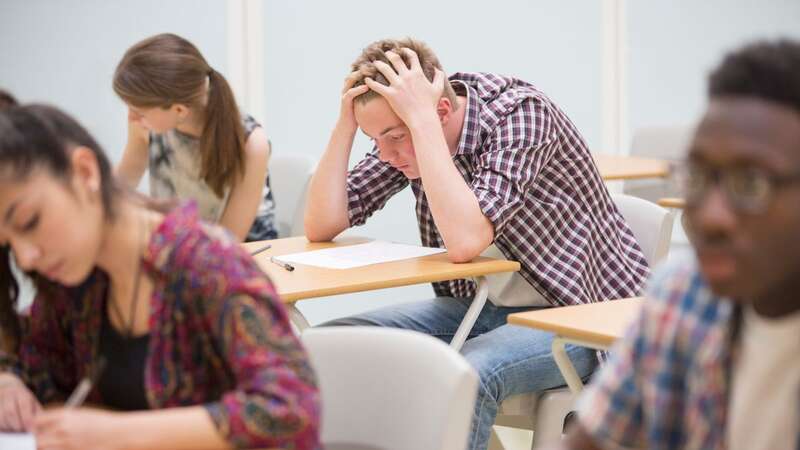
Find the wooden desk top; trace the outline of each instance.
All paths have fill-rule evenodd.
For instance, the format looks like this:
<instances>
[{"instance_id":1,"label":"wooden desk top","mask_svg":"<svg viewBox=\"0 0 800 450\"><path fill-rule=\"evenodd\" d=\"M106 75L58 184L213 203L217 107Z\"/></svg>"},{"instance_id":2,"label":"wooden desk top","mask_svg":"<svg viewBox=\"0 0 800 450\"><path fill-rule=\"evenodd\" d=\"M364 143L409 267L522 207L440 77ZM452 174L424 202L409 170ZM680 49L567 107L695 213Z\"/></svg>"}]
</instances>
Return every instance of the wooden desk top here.
<instances>
[{"instance_id":1,"label":"wooden desk top","mask_svg":"<svg viewBox=\"0 0 800 450\"><path fill-rule=\"evenodd\" d=\"M352 237L337 238L334 242L311 243L304 237L293 237L267 241L253 242L243 244L250 252L270 242L273 247L254 256L258 264L270 277L285 302L290 303L304 299L387 288L449 280L499 273L519 271L521 266L518 262L479 257L468 263L455 264L448 260L446 253L349 269L331 269L297 264L295 270L290 272L269 261L269 257L279 255L368 242L372 239Z\"/></svg>"},{"instance_id":2,"label":"wooden desk top","mask_svg":"<svg viewBox=\"0 0 800 450\"><path fill-rule=\"evenodd\" d=\"M654 178L664 178L668 176L670 172L670 163L666 160L619 155L615 155L599 153L592 153L596 164L603 179L607 181Z\"/></svg>"},{"instance_id":3,"label":"wooden desk top","mask_svg":"<svg viewBox=\"0 0 800 450\"><path fill-rule=\"evenodd\" d=\"M512 314L508 316L508 323L551 332L560 336L597 344L605 347L610 346L622 336L628 324L632 322L639 312L643 301L643 297L639 297L598 303L561 307L550 308L533 311Z\"/></svg>"},{"instance_id":4,"label":"wooden desk top","mask_svg":"<svg viewBox=\"0 0 800 450\"><path fill-rule=\"evenodd\" d=\"M670 197L660 198L656 203L665 208L685 209L686 204L684 198Z\"/></svg>"}]
</instances>

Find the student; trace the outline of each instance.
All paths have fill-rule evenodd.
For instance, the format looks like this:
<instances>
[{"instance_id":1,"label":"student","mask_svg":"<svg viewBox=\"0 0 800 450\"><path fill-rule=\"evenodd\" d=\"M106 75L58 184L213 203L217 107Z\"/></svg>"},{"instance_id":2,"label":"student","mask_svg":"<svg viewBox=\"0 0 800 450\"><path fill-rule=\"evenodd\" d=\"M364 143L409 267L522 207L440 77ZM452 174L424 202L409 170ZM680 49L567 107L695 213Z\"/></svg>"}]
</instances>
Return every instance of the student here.
<instances>
[{"instance_id":1,"label":"student","mask_svg":"<svg viewBox=\"0 0 800 450\"><path fill-rule=\"evenodd\" d=\"M120 189L114 182L108 160L92 137L75 121L53 107L31 105L0 111L0 244L0 321L4 345L0 357L0 430L33 431L40 449L206 449L269 447L312 449L318 445L319 401L315 380L305 352L290 328L285 310L273 287L246 251L221 228L203 223L191 203L163 213L145 206L143 198ZM13 313L18 291L7 264L10 251L20 267L35 277L38 294L24 323ZM41 403L64 403L82 379L96 371L102 358L107 362L87 401L115 411L80 408L41 409Z\"/></svg>"},{"instance_id":2,"label":"student","mask_svg":"<svg viewBox=\"0 0 800 450\"><path fill-rule=\"evenodd\" d=\"M197 202L201 219L220 223L241 240L251 241L277 238L274 220L274 203L267 175L267 164L270 148L264 131L252 117L240 115L234 96L225 78L208 64L195 46L186 40L173 34L160 34L139 42L128 50L120 62L114 75L113 87L116 93L128 106L128 142L116 173L131 186L137 186L145 170L149 168L150 194L156 198L192 199Z\"/></svg>"},{"instance_id":3,"label":"student","mask_svg":"<svg viewBox=\"0 0 800 450\"><path fill-rule=\"evenodd\" d=\"M690 145L686 174L686 215L689 234L696 258L671 264L653 278L642 313L582 397L578 424L572 431L564 447L575 449L615 449L619 448L759 450L800 448L800 241L797 237L800 221L800 41L777 41L752 44L728 55L709 77L709 105Z\"/></svg>"},{"instance_id":4,"label":"student","mask_svg":"<svg viewBox=\"0 0 800 450\"><path fill-rule=\"evenodd\" d=\"M521 263L521 271L507 282L490 285L489 303L484 307L462 351L478 372L481 380L470 440L472 449L485 449L500 402L510 395L544 390L564 384L550 353L550 334L505 325L509 313L544 307L594 302L638 295L649 272L645 258L607 191L583 139L565 114L547 97L526 81L487 73L456 73L446 80L435 54L419 40L382 40L368 46L352 66L352 73L345 79L339 119L311 183L305 226L310 241L327 241L351 226L361 225L393 195L410 184L416 198L416 212L423 246L445 247L452 262L467 262L486 251ZM393 307L331 322L326 325L374 325L412 329L450 341L474 295L475 285L466 279L434 284L435 300ZM375 148L349 172L347 168L354 136L358 127L375 142ZM571 346L568 350L582 376L589 375L596 363L595 352Z\"/></svg>"}]
</instances>

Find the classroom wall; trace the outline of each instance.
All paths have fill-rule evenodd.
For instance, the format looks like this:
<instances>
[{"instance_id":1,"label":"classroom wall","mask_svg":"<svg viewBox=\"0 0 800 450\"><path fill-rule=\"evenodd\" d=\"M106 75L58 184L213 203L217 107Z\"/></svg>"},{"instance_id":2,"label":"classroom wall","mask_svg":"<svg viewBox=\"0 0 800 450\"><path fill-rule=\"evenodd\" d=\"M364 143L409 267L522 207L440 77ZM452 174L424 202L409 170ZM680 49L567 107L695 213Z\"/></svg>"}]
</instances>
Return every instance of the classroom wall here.
<instances>
[{"instance_id":1,"label":"classroom wall","mask_svg":"<svg viewBox=\"0 0 800 450\"><path fill-rule=\"evenodd\" d=\"M387 36L416 36L435 48L447 71L493 71L526 78L548 93L572 118L593 148L600 146L602 121L601 74L602 0L469 0L444 2L405 0L403 8L388 8L382 3L353 1L264 0L265 117L260 117L273 141L275 154L298 153L320 157L336 117L341 84L351 61L368 42ZM23 101L49 101L76 115L95 135L116 163L125 143L125 107L111 91L111 75L124 50L141 38L160 32L171 31L193 40L217 71L226 71L226 3L212 0L118 1L3 0L0 4L0 87L11 90ZM694 122L703 109L705 77L724 52L754 37L782 34L800 38L800 3L795 0L690 1L626 0L627 132L644 125ZM432 290L426 285L347 296L334 302L322 300L300 303L312 323L372 308L432 296ZM405 242L418 242L412 198L408 189L395 197L367 226L354 230L356 234ZM351 159L353 163L369 149L367 141L359 136Z\"/></svg>"},{"instance_id":2,"label":"classroom wall","mask_svg":"<svg viewBox=\"0 0 800 450\"><path fill-rule=\"evenodd\" d=\"M114 94L111 85L114 69L128 47L142 39L161 32L171 32L186 37L197 45L211 65L222 72L227 68L225 2L210 0L146 0L124 1L84 0L2 0L0 7L0 87L10 90L20 101L53 103L77 117L93 134L115 163L120 159L127 137L127 113L123 103Z\"/></svg>"},{"instance_id":3,"label":"classroom wall","mask_svg":"<svg viewBox=\"0 0 800 450\"><path fill-rule=\"evenodd\" d=\"M707 75L719 62L725 53L753 39L770 38L782 36L800 39L800 0L706 0L702 1L688 0L627 0L626 5L627 14L628 80L628 131L644 126L653 125L693 123L700 116L705 104L705 92Z\"/></svg>"}]
</instances>

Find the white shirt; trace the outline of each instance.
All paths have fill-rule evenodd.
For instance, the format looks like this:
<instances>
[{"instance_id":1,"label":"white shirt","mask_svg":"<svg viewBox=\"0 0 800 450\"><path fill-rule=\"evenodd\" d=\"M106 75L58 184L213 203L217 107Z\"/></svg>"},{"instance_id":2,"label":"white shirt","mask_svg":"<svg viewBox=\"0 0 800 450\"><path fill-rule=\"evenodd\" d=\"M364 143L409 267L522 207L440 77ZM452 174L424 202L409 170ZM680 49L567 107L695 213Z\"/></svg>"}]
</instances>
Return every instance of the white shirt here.
<instances>
[{"instance_id":1,"label":"white shirt","mask_svg":"<svg viewBox=\"0 0 800 450\"><path fill-rule=\"evenodd\" d=\"M789 316L773 319L760 316L751 308L745 308L739 346L734 366L726 434L729 450L766 450L795 449L800 423L800 344L800 311Z\"/></svg>"}]
</instances>

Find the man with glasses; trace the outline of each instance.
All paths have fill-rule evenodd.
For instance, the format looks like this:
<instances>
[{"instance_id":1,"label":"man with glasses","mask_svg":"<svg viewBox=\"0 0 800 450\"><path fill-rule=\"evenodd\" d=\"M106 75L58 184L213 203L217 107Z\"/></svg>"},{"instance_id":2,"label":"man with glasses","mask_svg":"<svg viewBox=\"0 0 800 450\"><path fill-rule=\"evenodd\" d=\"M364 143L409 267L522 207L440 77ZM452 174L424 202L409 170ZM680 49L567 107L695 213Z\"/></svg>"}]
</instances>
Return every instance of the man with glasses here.
<instances>
[{"instance_id":1,"label":"man with glasses","mask_svg":"<svg viewBox=\"0 0 800 450\"><path fill-rule=\"evenodd\" d=\"M579 421L562 445L572 449L656 448L660 449L800 449L800 229L800 42L779 41L756 43L728 55L710 77L708 107L690 148L685 169L687 232L694 248L695 259L673 262L653 277L642 313L579 401Z\"/></svg>"}]
</instances>

